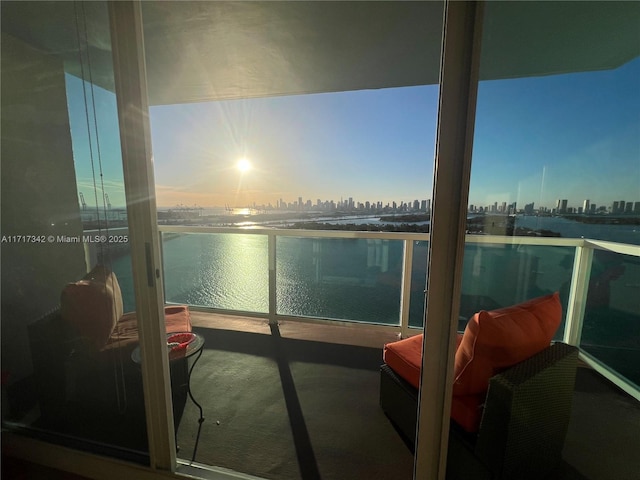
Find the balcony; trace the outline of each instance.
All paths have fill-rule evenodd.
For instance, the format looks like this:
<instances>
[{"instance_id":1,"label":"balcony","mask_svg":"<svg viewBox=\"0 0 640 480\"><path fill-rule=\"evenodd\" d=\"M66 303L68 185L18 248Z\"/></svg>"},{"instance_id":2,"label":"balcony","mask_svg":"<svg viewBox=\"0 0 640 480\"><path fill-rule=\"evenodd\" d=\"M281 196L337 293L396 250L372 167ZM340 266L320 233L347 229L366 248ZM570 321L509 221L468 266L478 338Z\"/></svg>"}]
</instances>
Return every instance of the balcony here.
<instances>
[{"instance_id":1,"label":"balcony","mask_svg":"<svg viewBox=\"0 0 640 480\"><path fill-rule=\"evenodd\" d=\"M319 409L326 415L340 411L357 413L357 397L372 397L376 407L376 372L384 343L421 331L429 234L295 230L287 229L160 226L166 302L190 304L195 328L208 338L207 355L229 356L245 366L248 358L257 363L245 375L230 384L223 368L204 363L194 371L194 393L204 399L208 427L203 429L204 442L218 451L224 450L219 442L230 435L217 435L230 420L221 405L242 398L241 392L250 391L252 375L268 375L280 403L285 403L290 424L283 427L299 464L325 470L330 463L321 458L332 448L315 437L321 429L312 419ZM640 248L632 245L583 239L467 235L458 330L463 330L467 319L478 310L498 308L553 291L561 291L564 317L555 339L579 346L581 362L574 401L575 409L565 449L566 466L557 478L571 478L574 467L589 478L606 478L613 470L623 479L631 457L627 448L633 444L631 425L639 415L637 407L640 351L638 330L640 322L635 290L640 266ZM364 384L343 383L341 390L323 391L322 382L311 388L297 367L321 364L329 370L347 368ZM380 438L390 456L378 455L379 462L395 464L398 471L410 472L412 461L394 431L387 431ZM195 448L197 410L189 403L177 438L186 458ZM242 470L243 464L208 453L201 446L196 461ZM350 448L362 455L375 451L375 445L353 438ZM370 420L383 430L390 425L377 409ZM231 434L242 450L251 446L239 430ZM308 404L310 391L327 403L324 407ZM616 467L596 461L604 453L617 460ZM605 420L602 415L603 401L612 415ZM119 274L126 291L127 272ZM260 404L247 410L261 412ZM273 425L274 431L282 431L283 425ZM280 453L271 452L277 464ZM599 432L597 438L585 425ZM279 357L274 351L289 352ZM253 420L265 419L258 413ZM225 393L217 397L218 387Z\"/></svg>"},{"instance_id":2,"label":"balcony","mask_svg":"<svg viewBox=\"0 0 640 480\"><path fill-rule=\"evenodd\" d=\"M189 303L195 330L206 338L205 351L192 373L192 393L203 406L205 420L198 438L198 408L188 401L176 435L182 469L193 472L205 465L215 465L268 478L410 478L414 462L411 453L378 406L378 372L383 344L421 331L429 234L298 230L279 228L243 228L158 226L163 260L165 297L168 303ZM561 292L566 314L555 338L581 347L581 360L563 465L555 478L616 478L631 478L633 452L637 445L634 427L640 418L638 406L638 311L635 291L640 265L640 247L625 244L579 239L467 235L458 328L476 311L504 306L556 290ZM136 438L120 439L116 428L100 428L101 419L83 417L83 425L69 418L58 433L66 433L68 445L84 449L101 445L100 453L120 454L103 448L105 444L124 446L144 458L144 431ZM135 309L127 246L98 250L98 243L84 243L87 262L110 261L119 278L125 299L125 310ZM40 434L45 434L35 408L16 421ZM112 229L109 233L127 235L126 229ZM248 460L243 452L260 452Z\"/></svg>"},{"instance_id":3,"label":"balcony","mask_svg":"<svg viewBox=\"0 0 640 480\"><path fill-rule=\"evenodd\" d=\"M420 332L429 234L292 230L286 229L159 226L163 255L166 301L191 304L195 328L207 336L213 358L223 352L243 365L251 357L258 375L270 375L287 409L291 425L284 428L291 437L299 465L312 470L302 471L303 478L330 467L325 457L332 447L323 442L322 427L313 421L319 410L329 418L341 410L357 415L357 397L376 395L365 387L367 377L374 383L382 345L399 337ZM496 308L557 290L561 292L565 315L555 339L580 346L582 362L574 401L575 409L565 450L566 464L556 478L605 478L616 470L623 479L631 457L623 446L612 452L605 438L626 438L625 422L638 417L637 405L630 398L638 398L640 347L638 340L639 313L630 290L638 287L628 280L638 277L640 251L637 246L581 239L468 235L466 244L459 330L476 310ZM223 368L200 366L194 371L195 391L205 398L215 397L216 379L228 398L210 401L211 425L208 433L210 445L216 445L227 436L215 434L228 423L229 401L240 396L232 389L245 381L249 390L251 373L229 384ZM342 391L323 391L321 381L311 386L303 369L323 363L323 369L351 369L363 384L344 382ZM392 431L389 437L379 436L390 456L377 454L381 465L396 462L395 468L409 477L412 464ZM178 439L187 457L195 446L197 411L188 405ZM365 465L360 455L375 453L374 442L352 439L353 465ZM619 459L617 470L584 457L585 449L605 451ZM595 279L611 269L606 300ZM605 401L613 413L606 425L597 414L602 405ZM199 452L197 461L220 465L220 459ZM371 422L384 430L385 419L372 411ZM589 424L603 435L597 439L583 429ZM337 427L333 440L340 444L345 434ZM322 407L309 401L313 395L327 403ZM241 470L241 465L230 463L222 466ZM574 477L575 469L588 477ZM273 452L276 465L282 456ZM243 446L242 434L235 432ZM256 412L256 422L264 418ZM374 351L377 359L366 356Z\"/></svg>"},{"instance_id":4,"label":"balcony","mask_svg":"<svg viewBox=\"0 0 640 480\"><path fill-rule=\"evenodd\" d=\"M232 228L159 226L162 242L166 301L172 303L187 303L194 310L266 319L271 323L292 322L344 325L363 331L373 330L403 337L417 332L421 327L429 234L368 232L318 231L260 228L242 229ZM583 239L467 235L459 325L461 332L467 319L477 311L511 305L535 296L560 290L565 314L555 339L581 347L583 360L635 396L640 382L639 373L628 367L640 356L640 345L635 344L640 323L638 307L634 297L640 264L640 248L636 246Z\"/></svg>"},{"instance_id":5,"label":"balcony","mask_svg":"<svg viewBox=\"0 0 640 480\"><path fill-rule=\"evenodd\" d=\"M347 326L361 332L379 331L385 339L408 336L419 332L423 325L424 288L429 234L351 231L305 230L274 228L238 228L160 225L166 302L189 304L192 310L238 317L263 319L271 323L294 323ZM581 347L581 359L635 398L639 398L640 372L635 366L640 359L640 308L637 302L640 270L640 246L587 239L485 235L467 235L458 331L463 331L467 320L480 309L488 310L514 304L539 295L559 291L563 302L564 319L554 339ZM116 245L114 267L122 284L126 311L135 309L129 264L120 260L123 245ZM102 257L97 244L85 244L86 255L92 265ZM127 229L113 229L112 233L126 233Z\"/></svg>"}]
</instances>

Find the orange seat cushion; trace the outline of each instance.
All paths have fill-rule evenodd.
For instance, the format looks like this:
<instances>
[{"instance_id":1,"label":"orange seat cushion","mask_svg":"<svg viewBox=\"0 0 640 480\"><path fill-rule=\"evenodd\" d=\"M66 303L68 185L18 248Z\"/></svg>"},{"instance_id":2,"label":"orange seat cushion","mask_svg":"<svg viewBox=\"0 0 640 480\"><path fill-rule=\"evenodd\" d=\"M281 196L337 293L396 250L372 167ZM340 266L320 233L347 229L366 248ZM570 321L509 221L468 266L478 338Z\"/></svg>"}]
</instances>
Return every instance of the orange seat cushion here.
<instances>
[{"instance_id":1,"label":"orange seat cushion","mask_svg":"<svg viewBox=\"0 0 640 480\"><path fill-rule=\"evenodd\" d=\"M561 321L562 311L558 292L516 305L491 311L480 311L469 320L460 345L456 352L453 395L469 395L484 394L488 389L489 378L526 359L548 347Z\"/></svg>"},{"instance_id":2,"label":"orange seat cushion","mask_svg":"<svg viewBox=\"0 0 640 480\"><path fill-rule=\"evenodd\" d=\"M61 294L61 317L74 329L74 334L79 336L98 351L107 350L138 344L138 327L135 312L123 314L123 303L121 290L116 275L108 267L101 265L96 265L82 280L66 285ZM187 305L173 305L164 307L166 333L188 332L192 330L190 313Z\"/></svg>"},{"instance_id":3,"label":"orange seat cushion","mask_svg":"<svg viewBox=\"0 0 640 480\"><path fill-rule=\"evenodd\" d=\"M411 337L394 342L389 343L384 346L383 355L384 362L398 375L416 388L419 388L421 365L422 367L422 356L423 334L419 334ZM459 346L463 336L459 333L456 340L456 348Z\"/></svg>"},{"instance_id":4,"label":"orange seat cushion","mask_svg":"<svg viewBox=\"0 0 640 480\"><path fill-rule=\"evenodd\" d=\"M131 347L131 349L139 343L138 323L135 312L130 312L123 315L120 320L116 325L106 345L102 350L108 350L126 347ZM165 306L165 317L166 333L190 332L192 327L189 309L185 304L178 306Z\"/></svg>"},{"instance_id":5,"label":"orange seat cushion","mask_svg":"<svg viewBox=\"0 0 640 480\"><path fill-rule=\"evenodd\" d=\"M386 364L398 375L417 389L419 385L422 360L422 351L423 333L399 341L386 344L383 351L383 357ZM482 413L485 394L454 396L452 400L451 418L467 431L474 432L478 430ZM460 345L463 335L458 333L456 349Z\"/></svg>"},{"instance_id":6,"label":"orange seat cushion","mask_svg":"<svg viewBox=\"0 0 640 480\"><path fill-rule=\"evenodd\" d=\"M420 373L422 362L422 356L423 334L419 334L411 337L394 342L385 345L383 351L383 358L385 363L398 375L416 388L419 388L420 377Z\"/></svg>"},{"instance_id":7,"label":"orange seat cushion","mask_svg":"<svg viewBox=\"0 0 640 480\"><path fill-rule=\"evenodd\" d=\"M451 418L460 426L465 430L469 432L478 432L483 411L486 394L479 394L477 395L455 395L452 397L451 414Z\"/></svg>"}]
</instances>

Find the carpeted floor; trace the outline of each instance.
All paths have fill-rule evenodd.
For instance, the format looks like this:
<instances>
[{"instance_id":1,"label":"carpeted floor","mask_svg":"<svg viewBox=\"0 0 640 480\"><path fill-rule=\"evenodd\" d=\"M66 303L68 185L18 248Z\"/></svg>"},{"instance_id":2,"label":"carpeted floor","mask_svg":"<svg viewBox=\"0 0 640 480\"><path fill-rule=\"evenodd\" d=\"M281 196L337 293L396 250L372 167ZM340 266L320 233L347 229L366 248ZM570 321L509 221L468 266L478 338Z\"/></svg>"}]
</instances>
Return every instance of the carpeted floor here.
<instances>
[{"instance_id":1,"label":"carpeted floor","mask_svg":"<svg viewBox=\"0 0 640 480\"><path fill-rule=\"evenodd\" d=\"M399 480L412 478L413 457L378 405L380 349L281 338L276 326L271 335L207 329L198 330L206 339L205 349L192 374L191 387L194 398L205 406L205 417L197 451L196 462L220 466L262 477L276 479L362 479ZM188 400L178 434L179 454L181 458L190 459L194 448L198 424L198 409Z\"/></svg>"},{"instance_id":2,"label":"carpeted floor","mask_svg":"<svg viewBox=\"0 0 640 480\"><path fill-rule=\"evenodd\" d=\"M204 406L204 420L196 458L197 463L224 467L268 479L301 480L359 479L400 480L412 478L413 456L378 405L379 375L383 343L394 338L393 334L363 335L353 329L324 326L315 330L309 325L295 324L269 329L268 323L252 321L238 330L196 327L206 340L202 356L193 370L191 385L194 398ZM564 461L548 480L636 480L640 464L640 404L590 368L578 368L571 418L563 452ZM19 423L29 425L28 434L73 448L109 455L144 464L148 462L143 412L133 412L125 417L108 417L69 403L68 414L50 418L40 417L32 401L19 409ZM179 458L190 460L195 446L199 411L188 399L178 431ZM24 391L13 400L34 396L34 385L21 385Z\"/></svg>"},{"instance_id":3,"label":"carpeted floor","mask_svg":"<svg viewBox=\"0 0 640 480\"><path fill-rule=\"evenodd\" d=\"M205 416L195 462L219 466L270 479L299 479L303 480L360 479L399 480L412 478L413 458L409 450L381 410L378 403L381 349L280 337L279 329L272 328L271 334L198 328L206 340L204 353L193 371L191 386L195 398L203 404ZM590 369L579 368L572 415L563 455L565 460L548 480L583 480L634 479L640 466L637 456L630 455L640 440L637 436L640 419L638 404ZM178 434L179 458L191 459L198 426L198 409L188 400Z\"/></svg>"}]
</instances>

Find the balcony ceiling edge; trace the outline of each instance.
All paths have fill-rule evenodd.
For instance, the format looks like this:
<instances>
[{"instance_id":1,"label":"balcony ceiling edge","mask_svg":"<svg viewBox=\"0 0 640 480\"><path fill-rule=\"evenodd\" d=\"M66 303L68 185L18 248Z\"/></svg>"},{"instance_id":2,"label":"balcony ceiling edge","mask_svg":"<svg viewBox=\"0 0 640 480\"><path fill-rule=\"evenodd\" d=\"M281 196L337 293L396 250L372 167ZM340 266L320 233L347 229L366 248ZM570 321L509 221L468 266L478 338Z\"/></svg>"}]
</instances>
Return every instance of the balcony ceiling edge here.
<instances>
[{"instance_id":1,"label":"balcony ceiling edge","mask_svg":"<svg viewBox=\"0 0 640 480\"><path fill-rule=\"evenodd\" d=\"M439 75L443 2L250 2L143 2L148 89L151 105L174 104L220 100L437 84ZM482 81L616 68L640 55L640 2L489 2L480 75ZM63 58L67 72L81 77L76 30L78 24L91 60L92 82L113 92L107 10L102 2L8 2L2 2L2 30L42 50L46 50Z\"/></svg>"}]
</instances>

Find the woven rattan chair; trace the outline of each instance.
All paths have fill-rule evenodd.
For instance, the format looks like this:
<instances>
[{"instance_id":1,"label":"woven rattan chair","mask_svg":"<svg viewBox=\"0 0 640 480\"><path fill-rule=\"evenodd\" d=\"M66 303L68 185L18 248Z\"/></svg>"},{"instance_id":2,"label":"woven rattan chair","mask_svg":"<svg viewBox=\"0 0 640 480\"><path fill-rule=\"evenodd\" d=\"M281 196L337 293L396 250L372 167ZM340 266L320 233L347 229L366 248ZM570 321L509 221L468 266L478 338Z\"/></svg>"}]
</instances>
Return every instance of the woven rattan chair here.
<instances>
[{"instance_id":1,"label":"woven rattan chair","mask_svg":"<svg viewBox=\"0 0 640 480\"><path fill-rule=\"evenodd\" d=\"M485 402L480 428L477 434L468 434L451 421L447 478L454 479L485 479L542 480L559 464L570 416L577 364L578 349L563 343L556 343L538 354L491 378ZM381 369L380 403L384 411L407 441L411 449L415 438L417 414L417 390L398 376L385 364Z\"/></svg>"}]
</instances>

